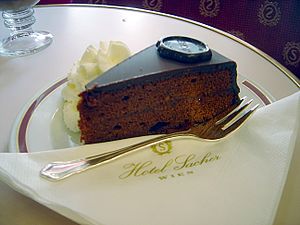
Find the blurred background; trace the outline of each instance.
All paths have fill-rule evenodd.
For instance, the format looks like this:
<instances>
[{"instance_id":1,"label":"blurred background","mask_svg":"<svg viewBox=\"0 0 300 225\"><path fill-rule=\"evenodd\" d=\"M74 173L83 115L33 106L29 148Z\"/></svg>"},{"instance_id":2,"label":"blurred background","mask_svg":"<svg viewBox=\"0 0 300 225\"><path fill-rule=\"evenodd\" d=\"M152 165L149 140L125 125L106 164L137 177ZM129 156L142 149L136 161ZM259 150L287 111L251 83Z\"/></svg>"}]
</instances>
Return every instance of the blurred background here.
<instances>
[{"instance_id":1,"label":"blurred background","mask_svg":"<svg viewBox=\"0 0 300 225\"><path fill-rule=\"evenodd\" d=\"M300 0L242 0L237 1L227 0L182 0L178 1L170 0L41 0L39 4L63 4L67 3L86 4L98 4L123 6L140 8L174 15L186 18L206 24L227 32L247 42L266 53L292 72L300 79Z\"/></svg>"}]
</instances>

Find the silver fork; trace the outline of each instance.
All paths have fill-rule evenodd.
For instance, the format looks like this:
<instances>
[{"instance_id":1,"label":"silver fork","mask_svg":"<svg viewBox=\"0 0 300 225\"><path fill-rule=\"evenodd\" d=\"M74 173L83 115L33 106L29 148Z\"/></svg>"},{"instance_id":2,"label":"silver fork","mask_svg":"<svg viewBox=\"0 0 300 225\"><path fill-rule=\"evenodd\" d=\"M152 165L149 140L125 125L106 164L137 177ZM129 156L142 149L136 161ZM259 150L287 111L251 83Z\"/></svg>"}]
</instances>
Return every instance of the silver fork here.
<instances>
[{"instance_id":1,"label":"silver fork","mask_svg":"<svg viewBox=\"0 0 300 225\"><path fill-rule=\"evenodd\" d=\"M142 148L148 147L161 142L180 137L195 137L204 140L219 140L226 137L241 126L253 113L259 105L258 104L249 110L245 112L245 109L249 106L253 99L244 104L240 104L247 98L245 96L236 107L229 113L224 116L215 118L209 121L205 124L201 124L184 131L167 134L156 137L136 144L112 151L87 157L70 161L53 162L48 164L41 170L40 175L44 178L54 181L63 179L70 176L87 170L120 157L124 155ZM242 116L242 112L244 112Z\"/></svg>"}]
</instances>

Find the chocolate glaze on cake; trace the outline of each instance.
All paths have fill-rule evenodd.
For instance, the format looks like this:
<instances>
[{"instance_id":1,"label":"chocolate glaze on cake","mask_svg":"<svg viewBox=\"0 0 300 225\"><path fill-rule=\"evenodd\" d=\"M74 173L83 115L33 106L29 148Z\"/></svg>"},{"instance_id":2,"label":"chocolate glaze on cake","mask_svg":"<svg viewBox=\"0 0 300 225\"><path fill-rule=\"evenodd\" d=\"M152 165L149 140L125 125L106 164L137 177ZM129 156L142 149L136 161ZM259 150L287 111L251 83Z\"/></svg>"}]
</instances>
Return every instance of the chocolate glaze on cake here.
<instances>
[{"instance_id":1,"label":"chocolate glaze on cake","mask_svg":"<svg viewBox=\"0 0 300 225\"><path fill-rule=\"evenodd\" d=\"M114 67L101 76L90 82L86 87L87 90L98 91L114 91L135 84L142 84L151 81L168 79L181 74L202 72L200 73L211 73L217 71L226 69L230 70L233 76L236 76L236 63L231 60L212 50L212 59L209 61L197 63L182 63L172 60L170 60L160 57L156 49L155 45L153 45L140 52L139 52L118 65ZM239 90L237 85L234 85L235 91Z\"/></svg>"},{"instance_id":2,"label":"chocolate glaze on cake","mask_svg":"<svg viewBox=\"0 0 300 225\"><path fill-rule=\"evenodd\" d=\"M212 59L206 62L194 63L182 63L160 57L154 44L127 59L86 85L86 91L80 94L81 100L78 105L80 116L79 126L81 131L81 139L86 143L92 143L152 134L167 133L188 129L189 127L206 121L221 113L239 101L239 88L236 82L236 63L212 50Z\"/></svg>"}]
</instances>

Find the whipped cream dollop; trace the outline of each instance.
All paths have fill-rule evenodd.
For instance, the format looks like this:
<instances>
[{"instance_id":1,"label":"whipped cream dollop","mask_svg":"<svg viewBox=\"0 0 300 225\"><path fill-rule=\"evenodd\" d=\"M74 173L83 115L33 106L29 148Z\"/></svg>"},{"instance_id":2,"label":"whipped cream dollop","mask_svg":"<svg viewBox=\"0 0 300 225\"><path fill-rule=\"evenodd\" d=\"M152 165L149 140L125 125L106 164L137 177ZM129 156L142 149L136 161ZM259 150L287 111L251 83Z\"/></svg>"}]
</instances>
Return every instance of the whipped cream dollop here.
<instances>
[{"instance_id":1,"label":"whipped cream dollop","mask_svg":"<svg viewBox=\"0 0 300 225\"><path fill-rule=\"evenodd\" d=\"M129 48L123 42L117 41L110 41L109 43L105 42L100 42L98 49L91 45L87 47L87 48L79 61L75 63L68 75L68 81L66 87L63 89L62 94L64 100L63 109L63 117L65 124L67 128L74 132L80 132L78 125L79 117L79 113L77 109L77 106L80 99L79 96L80 93L85 90L85 85L89 82L97 77L102 75L106 71L119 63L131 55Z\"/></svg>"}]
</instances>

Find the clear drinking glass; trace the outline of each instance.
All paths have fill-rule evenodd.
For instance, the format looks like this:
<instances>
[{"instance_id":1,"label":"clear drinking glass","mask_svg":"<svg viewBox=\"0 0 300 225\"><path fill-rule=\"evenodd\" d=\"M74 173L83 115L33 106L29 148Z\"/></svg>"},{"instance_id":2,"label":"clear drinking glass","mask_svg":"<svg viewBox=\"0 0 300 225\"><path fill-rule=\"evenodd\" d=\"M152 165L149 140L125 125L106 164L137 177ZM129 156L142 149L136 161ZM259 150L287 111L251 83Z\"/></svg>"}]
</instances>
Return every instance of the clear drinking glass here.
<instances>
[{"instance_id":1,"label":"clear drinking glass","mask_svg":"<svg viewBox=\"0 0 300 225\"><path fill-rule=\"evenodd\" d=\"M35 22L33 6L37 4L40 0L0 0L0 11L3 11L2 16L4 20L4 24L10 31L10 36L1 40L0 45L0 55L5 56L23 56L32 54L40 51L50 45L52 41L53 36L49 32L43 31L33 31L32 26Z\"/></svg>"}]
</instances>

